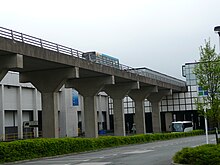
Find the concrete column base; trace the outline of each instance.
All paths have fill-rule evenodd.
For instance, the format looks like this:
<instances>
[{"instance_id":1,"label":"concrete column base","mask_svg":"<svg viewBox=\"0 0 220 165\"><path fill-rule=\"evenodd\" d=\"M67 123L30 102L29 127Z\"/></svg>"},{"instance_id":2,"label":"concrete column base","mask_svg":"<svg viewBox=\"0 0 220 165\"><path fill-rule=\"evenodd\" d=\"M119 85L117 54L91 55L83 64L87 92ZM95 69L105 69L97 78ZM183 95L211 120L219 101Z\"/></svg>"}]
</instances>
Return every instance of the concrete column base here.
<instances>
[{"instance_id":1,"label":"concrete column base","mask_svg":"<svg viewBox=\"0 0 220 165\"><path fill-rule=\"evenodd\" d=\"M42 134L44 138L58 138L59 136L58 119L58 94L56 93L43 93L41 94L42 96Z\"/></svg>"}]
</instances>

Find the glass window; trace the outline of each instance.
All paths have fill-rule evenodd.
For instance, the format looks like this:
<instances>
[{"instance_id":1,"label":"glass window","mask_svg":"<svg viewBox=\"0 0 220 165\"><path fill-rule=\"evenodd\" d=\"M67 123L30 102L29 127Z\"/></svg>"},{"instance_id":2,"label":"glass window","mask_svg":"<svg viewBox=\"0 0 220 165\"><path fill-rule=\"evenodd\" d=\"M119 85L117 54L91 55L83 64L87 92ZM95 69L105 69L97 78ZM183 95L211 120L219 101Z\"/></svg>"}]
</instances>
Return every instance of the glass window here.
<instances>
[{"instance_id":1,"label":"glass window","mask_svg":"<svg viewBox=\"0 0 220 165\"><path fill-rule=\"evenodd\" d=\"M173 106L168 106L168 111L173 111L174 106L173 108Z\"/></svg>"},{"instance_id":2,"label":"glass window","mask_svg":"<svg viewBox=\"0 0 220 165\"><path fill-rule=\"evenodd\" d=\"M173 105L173 100L168 100L168 105Z\"/></svg>"},{"instance_id":3,"label":"glass window","mask_svg":"<svg viewBox=\"0 0 220 165\"><path fill-rule=\"evenodd\" d=\"M180 109L181 111L185 111L186 109L186 105L184 104L185 105L180 105Z\"/></svg>"},{"instance_id":4,"label":"glass window","mask_svg":"<svg viewBox=\"0 0 220 165\"><path fill-rule=\"evenodd\" d=\"M174 105L174 111L179 111L180 109L179 105Z\"/></svg>"},{"instance_id":5,"label":"glass window","mask_svg":"<svg viewBox=\"0 0 220 165\"><path fill-rule=\"evenodd\" d=\"M179 99L174 99L174 105L178 105L177 104L179 105Z\"/></svg>"},{"instance_id":6,"label":"glass window","mask_svg":"<svg viewBox=\"0 0 220 165\"><path fill-rule=\"evenodd\" d=\"M191 98L187 98L186 100L186 104L191 104L192 103L192 99Z\"/></svg>"},{"instance_id":7,"label":"glass window","mask_svg":"<svg viewBox=\"0 0 220 165\"><path fill-rule=\"evenodd\" d=\"M186 105L186 110L192 110L192 106L190 105Z\"/></svg>"},{"instance_id":8,"label":"glass window","mask_svg":"<svg viewBox=\"0 0 220 165\"><path fill-rule=\"evenodd\" d=\"M161 111L167 111L167 106L162 106L161 109Z\"/></svg>"},{"instance_id":9,"label":"glass window","mask_svg":"<svg viewBox=\"0 0 220 165\"><path fill-rule=\"evenodd\" d=\"M180 99L179 102L180 100L180 104L185 104L185 99Z\"/></svg>"}]
</instances>

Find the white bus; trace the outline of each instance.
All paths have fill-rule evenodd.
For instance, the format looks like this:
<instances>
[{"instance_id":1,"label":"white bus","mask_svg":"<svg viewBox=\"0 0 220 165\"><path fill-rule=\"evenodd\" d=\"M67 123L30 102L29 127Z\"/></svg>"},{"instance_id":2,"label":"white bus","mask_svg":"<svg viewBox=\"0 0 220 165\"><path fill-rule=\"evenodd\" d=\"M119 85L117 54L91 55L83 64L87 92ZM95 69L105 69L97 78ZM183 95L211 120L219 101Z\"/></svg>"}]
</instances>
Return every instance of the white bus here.
<instances>
[{"instance_id":1,"label":"white bus","mask_svg":"<svg viewBox=\"0 0 220 165\"><path fill-rule=\"evenodd\" d=\"M193 122L191 121L175 121L177 122L172 122L171 129L172 129L171 132L188 132L193 130Z\"/></svg>"}]
</instances>

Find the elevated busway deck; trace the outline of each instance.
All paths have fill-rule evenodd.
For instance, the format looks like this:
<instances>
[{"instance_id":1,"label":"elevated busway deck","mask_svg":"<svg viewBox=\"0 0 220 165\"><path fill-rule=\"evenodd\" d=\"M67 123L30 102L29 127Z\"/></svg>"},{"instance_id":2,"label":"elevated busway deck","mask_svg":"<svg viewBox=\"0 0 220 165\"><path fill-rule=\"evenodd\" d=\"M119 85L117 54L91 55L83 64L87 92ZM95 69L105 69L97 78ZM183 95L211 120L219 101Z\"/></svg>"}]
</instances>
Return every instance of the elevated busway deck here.
<instances>
[{"instance_id":1,"label":"elevated busway deck","mask_svg":"<svg viewBox=\"0 0 220 165\"><path fill-rule=\"evenodd\" d=\"M171 89L175 92L182 92L187 90L185 81L180 80L175 78L152 70L147 68L134 68L121 64L120 64L118 68L107 66L103 64L89 61L82 57L83 52L81 51L64 46L25 34L0 27L0 56L9 56L13 54L19 54L23 56L23 68L15 68L10 70L21 72L26 72L40 70L44 70L62 68L75 67L79 68L79 78L104 76L111 75L115 76L115 82L138 81L141 86L147 86L151 85L166 89Z\"/></svg>"},{"instance_id":2,"label":"elevated busway deck","mask_svg":"<svg viewBox=\"0 0 220 165\"><path fill-rule=\"evenodd\" d=\"M160 123L160 108L159 103L164 96L171 95L176 92L185 92L187 89L185 81L180 80L175 78L152 70L147 68L134 68L118 63L110 63L104 59L89 60L83 51L78 50L18 32L6 28L0 27L0 81L5 76L8 71L12 71L19 72L19 80L23 83L30 82L41 92L42 108L42 129L43 137L52 138L59 137L58 126L58 106L57 102L59 89L63 86L70 88L74 88L83 96L85 125L85 137L98 137L97 118L97 108L95 98L100 91L104 91L113 99L114 119L114 134L117 136L125 136L125 126L123 102L123 98L127 95L131 96L136 105L136 124L138 133L145 133L144 102L146 98L150 101L152 106L153 126L153 132L161 132ZM19 126L18 130L23 129Z\"/></svg>"}]
</instances>

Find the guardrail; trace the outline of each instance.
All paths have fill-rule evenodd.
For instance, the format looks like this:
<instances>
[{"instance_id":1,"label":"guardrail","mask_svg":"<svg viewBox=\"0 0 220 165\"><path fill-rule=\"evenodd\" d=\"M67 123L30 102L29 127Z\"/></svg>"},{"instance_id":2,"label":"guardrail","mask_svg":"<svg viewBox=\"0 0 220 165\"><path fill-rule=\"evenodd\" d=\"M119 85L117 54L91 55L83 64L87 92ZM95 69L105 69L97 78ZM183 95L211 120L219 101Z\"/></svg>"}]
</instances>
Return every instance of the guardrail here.
<instances>
[{"instance_id":1,"label":"guardrail","mask_svg":"<svg viewBox=\"0 0 220 165\"><path fill-rule=\"evenodd\" d=\"M57 52L64 54L69 55L83 59L82 55L84 52L74 49L64 46L48 41L35 37L25 34L15 31L2 27L0 27L0 36L10 39L32 45ZM132 73L160 81L164 82L183 87L187 85L186 84L185 81L180 80L170 76L157 72L147 68L134 68L121 64L120 63L118 68L115 69L118 69ZM104 60L103 63L98 62L100 64L105 65L106 62ZM96 63L98 63L97 62L93 62Z\"/></svg>"}]
</instances>

